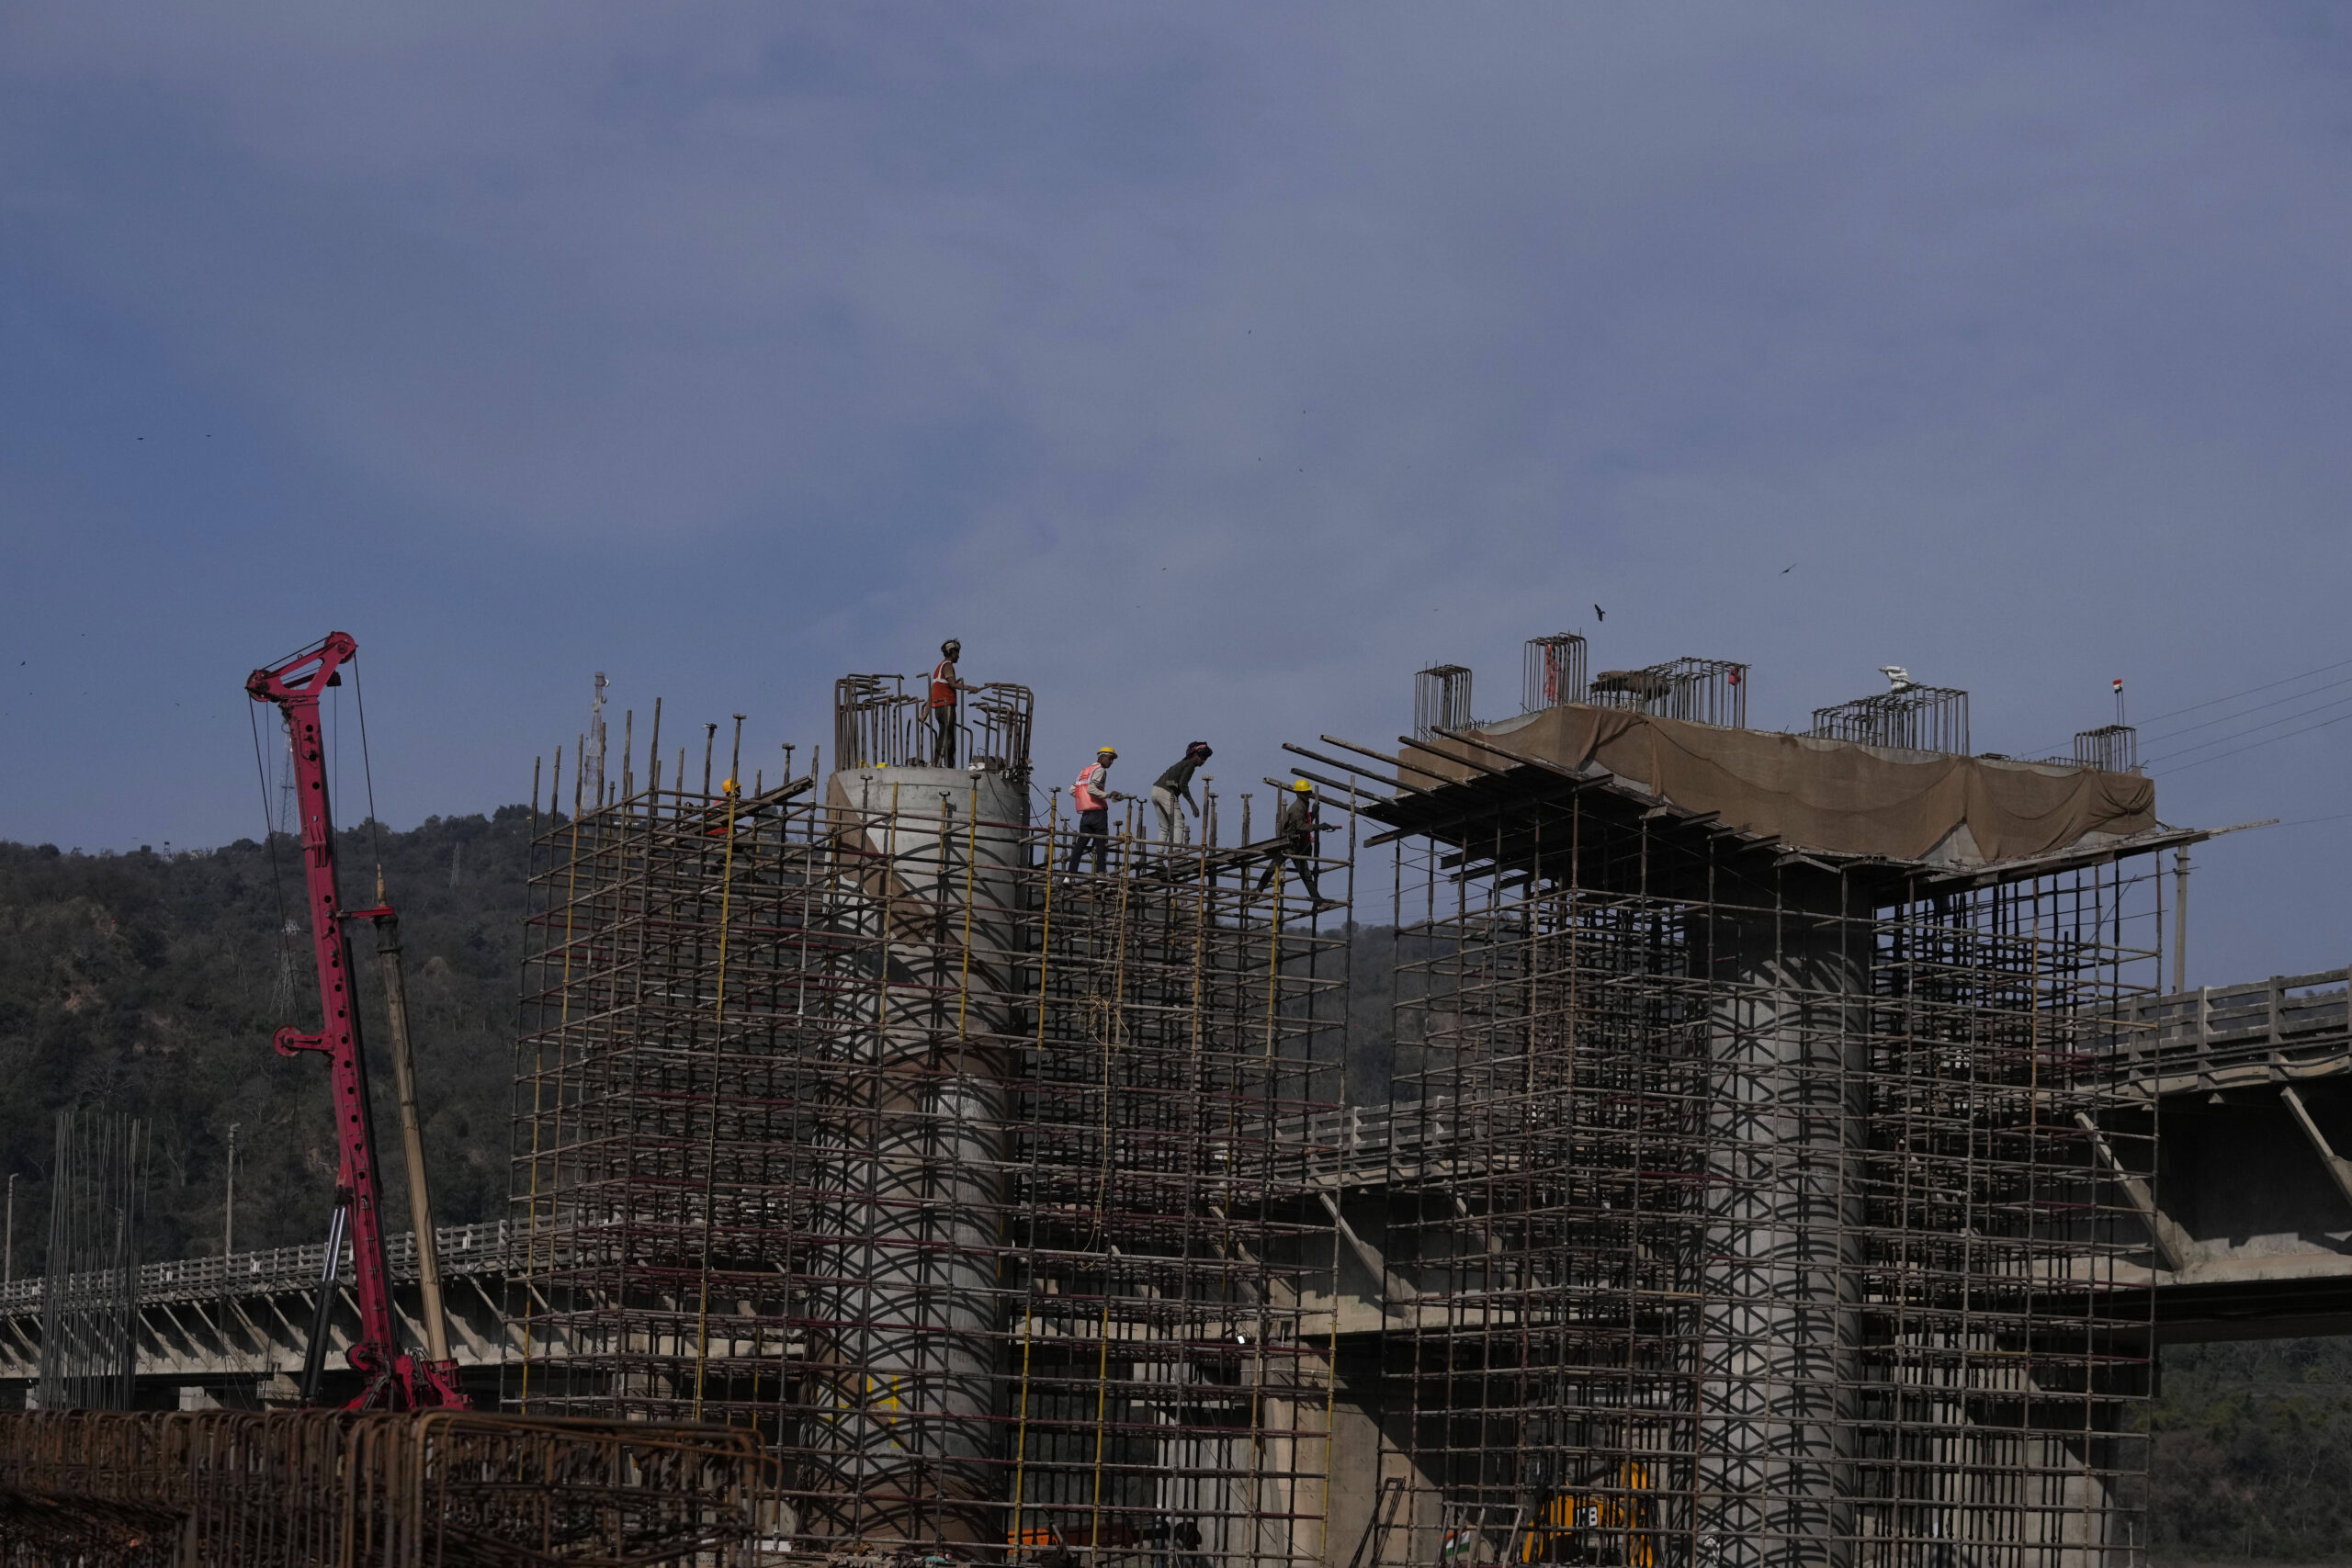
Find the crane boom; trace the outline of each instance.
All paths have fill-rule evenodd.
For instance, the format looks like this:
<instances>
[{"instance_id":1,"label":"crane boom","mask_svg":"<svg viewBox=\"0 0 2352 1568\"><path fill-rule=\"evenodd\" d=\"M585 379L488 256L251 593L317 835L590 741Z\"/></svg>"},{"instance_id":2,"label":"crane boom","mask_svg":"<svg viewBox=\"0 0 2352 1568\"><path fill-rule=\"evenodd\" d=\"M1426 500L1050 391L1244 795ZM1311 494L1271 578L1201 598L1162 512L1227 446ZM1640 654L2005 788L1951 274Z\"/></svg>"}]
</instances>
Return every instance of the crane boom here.
<instances>
[{"instance_id":1,"label":"crane boom","mask_svg":"<svg viewBox=\"0 0 2352 1568\"><path fill-rule=\"evenodd\" d=\"M383 1243L380 1192L349 943L338 883L320 708L322 691L340 682L339 669L356 656L356 641L335 631L318 644L273 667L254 671L245 686L253 700L275 705L288 718L300 811L302 860L322 1020L322 1032L310 1034L289 1026L277 1032L275 1048L288 1056L317 1051L327 1057L340 1151L338 1206L347 1218L361 1327L347 1359L366 1382L352 1407L409 1409L467 1404L451 1365L410 1356L400 1346ZM335 1265L331 1235L323 1307Z\"/></svg>"}]
</instances>

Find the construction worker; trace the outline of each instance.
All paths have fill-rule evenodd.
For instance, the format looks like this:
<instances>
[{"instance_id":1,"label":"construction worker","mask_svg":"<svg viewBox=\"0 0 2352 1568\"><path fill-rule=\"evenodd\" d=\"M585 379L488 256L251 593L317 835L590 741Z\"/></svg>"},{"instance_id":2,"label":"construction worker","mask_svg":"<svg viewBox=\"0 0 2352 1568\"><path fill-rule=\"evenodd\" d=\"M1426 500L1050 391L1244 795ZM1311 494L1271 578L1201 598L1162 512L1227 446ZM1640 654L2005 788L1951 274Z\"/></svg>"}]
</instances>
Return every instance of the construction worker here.
<instances>
[{"instance_id":1,"label":"construction worker","mask_svg":"<svg viewBox=\"0 0 2352 1568\"><path fill-rule=\"evenodd\" d=\"M1258 886L1261 892L1280 874L1286 859L1292 863L1311 902L1320 903L1317 865L1319 832L1334 830L1335 825L1320 824L1317 818L1317 807L1311 784L1305 778L1295 781L1279 814L1273 848Z\"/></svg>"},{"instance_id":2,"label":"construction worker","mask_svg":"<svg viewBox=\"0 0 2352 1568\"><path fill-rule=\"evenodd\" d=\"M934 725L933 765L946 769L956 766L956 739L960 693L976 691L979 688L960 681L956 665L961 655L961 640L950 637L941 645L942 657L932 672L928 705L932 712Z\"/></svg>"},{"instance_id":3,"label":"construction worker","mask_svg":"<svg viewBox=\"0 0 2352 1568\"><path fill-rule=\"evenodd\" d=\"M1078 811L1078 829L1067 869L1075 874L1090 840L1093 847L1095 873L1101 875L1106 868L1108 846L1108 803L1128 797L1107 789L1107 771L1118 757L1114 747L1099 747L1094 761L1081 770L1072 786L1074 808Z\"/></svg>"},{"instance_id":4,"label":"construction worker","mask_svg":"<svg viewBox=\"0 0 2352 1568\"><path fill-rule=\"evenodd\" d=\"M1213 755L1211 747L1204 740L1191 741L1181 760L1163 772L1151 786L1150 798L1158 815L1161 840L1164 845L1189 844L1189 825L1179 810L1180 802L1190 809L1196 818L1202 812L1190 789L1193 773Z\"/></svg>"}]
</instances>

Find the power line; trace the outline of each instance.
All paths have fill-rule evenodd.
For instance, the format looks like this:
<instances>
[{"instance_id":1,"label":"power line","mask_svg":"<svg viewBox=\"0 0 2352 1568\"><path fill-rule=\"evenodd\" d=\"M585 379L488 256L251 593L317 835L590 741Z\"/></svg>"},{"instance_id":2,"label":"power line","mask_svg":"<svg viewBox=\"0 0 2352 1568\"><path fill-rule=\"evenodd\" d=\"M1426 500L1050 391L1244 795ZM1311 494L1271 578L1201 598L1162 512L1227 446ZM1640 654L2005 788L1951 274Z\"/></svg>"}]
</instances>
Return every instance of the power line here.
<instances>
[{"instance_id":1,"label":"power line","mask_svg":"<svg viewBox=\"0 0 2352 1568\"><path fill-rule=\"evenodd\" d=\"M2224 747L2264 730L2352 705L2352 695L2290 713L2246 728L2190 744L2172 752L2151 759L2148 765L2152 768L2212 747ZM2301 728L2286 734L2303 733ZM2285 739L2285 734L2272 739ZM2228 755L2227 750L2216 755Z\"/></svg>"},{"instance_id":2,"label":"power line","mask_svg":"<svg viewBox=\"0 0 2352 1568\"><path fill-rule=\"evenodd\" d=\"M2352 719L2352 712L2346 712L2336 716L2245 745L2228 751L2224 751L2165 770L2168 776L2282 740Z\"/></svg>"},{"instance_id":3,"label":"power line","mask_svg":"<svg viewBox=\"0 0 2352 1568\"><path fill-rule=\"evenodd\" d=\"M2268 682L2233 694L2152 716L2149 722L2153 723L2242 697L2352 665L2352 660L2346 660Z\"/></svg>"},{"instance_id":4,"label":"power line","mask_svg":"<svg viewBox=\"0 0 2352 1568\"><path fill-rule=\"evenodd\" d=\"M2267 691L2352 666L2352 660L2346 660L2260 684L2242 691L2191 705L2152 716L2143 722L2150 725ZM2053 742L2051 746L2026 749L2018 754L2031 757L2043 750L2056 749Z\"/></svg>"},{"instance_id":5,"label":"power line","mask_svg":"<svg viewBox=\"0 0 2352 1568\"><path fill-rule=\"evenodd\" d=\"M2228 723L2282 705L2294 703L2324 692L2352 684L2351 676L2292 694L2177 729L2146 737L2151 739L2171 740L2203 728Z\"/></svg>"}]
</instances>

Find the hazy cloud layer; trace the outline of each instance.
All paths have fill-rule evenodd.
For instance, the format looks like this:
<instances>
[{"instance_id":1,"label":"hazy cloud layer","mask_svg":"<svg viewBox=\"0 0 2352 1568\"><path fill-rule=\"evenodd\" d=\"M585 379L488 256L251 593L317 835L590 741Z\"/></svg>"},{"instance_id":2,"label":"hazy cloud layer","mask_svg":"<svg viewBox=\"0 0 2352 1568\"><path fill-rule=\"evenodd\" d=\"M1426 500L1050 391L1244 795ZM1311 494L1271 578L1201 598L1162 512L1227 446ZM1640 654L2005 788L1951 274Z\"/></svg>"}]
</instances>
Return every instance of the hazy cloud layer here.
<instances>
[{"instance_id":1,"label":"hazy cloud layer","mask_svg":"<svg viewBox=\"0 0 2352 1568\"><path fill-rule=\"evenodd\" d=\"M209 841L254 829L242 671L337 623L369 649L379 801L396 820L508 799L580 720L589 670L692 722L745 710L762 744L820 739L825 685L842 669L914 669L944 630L967 638L973 672L1036 685L1047 770L1106 738L1141 764L1203 733L1238 778L1269 772L1283 737L1396 734L1412 668L1437 656L1477 665L1482 710L1512 709L1521 638L1580 626L1611 665L1695 653L1754 660L1761 721L1871 690L1885 660L1973 691L1980 747L2050 750L2106 716L2114 674L2146 716L2346 657L2347 46L2333 10L2240 6L1053 7L413 6L377 16L300 6L17 6L0 16L0 514L10 539L4 835L74 842ZM2352 836L2330 822L2217 844L2199 912L2214 979L2347 957L2329 887ZM2200 822L2339 811L2348 725L2164 780L2165 815Z\"/></svg>"}]
</instances>

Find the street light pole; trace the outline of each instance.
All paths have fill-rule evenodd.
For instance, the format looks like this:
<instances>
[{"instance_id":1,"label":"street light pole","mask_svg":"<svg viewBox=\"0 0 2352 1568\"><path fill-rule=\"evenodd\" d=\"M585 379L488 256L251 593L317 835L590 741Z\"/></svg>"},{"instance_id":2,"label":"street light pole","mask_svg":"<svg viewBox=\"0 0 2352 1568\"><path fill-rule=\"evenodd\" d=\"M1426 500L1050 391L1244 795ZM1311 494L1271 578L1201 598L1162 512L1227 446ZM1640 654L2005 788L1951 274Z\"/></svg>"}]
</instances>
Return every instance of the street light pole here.
<instances>
[{"instance_id":1,"label":"street light pole","mask_svg":"<svg viewBox=\"0 0 2352 1568\"><path fill-rule=\"evenodd\" d=\"M2177 851L2175 873L2177 883L2175 937L2174 995L2185 994L2187 990L2188 913L2188 873L2191 867L2185 844ZM2227 826L2202 835L2202 839L2209 840L2233 833L2278 824L2280 819L2273 818Z\"/></svg>"},{"instance_id":2,"label":"street light pole","mask_svg":"<svg viewBox=\"0 0 2352 1568\"><path fill-rule=\"evenodd\" d=\"M233 1250L234 1167L239 1123L231 1123L228 1134L224 1202L222 1255L225 1261Z\"/></svg>"}]
</instances>

